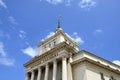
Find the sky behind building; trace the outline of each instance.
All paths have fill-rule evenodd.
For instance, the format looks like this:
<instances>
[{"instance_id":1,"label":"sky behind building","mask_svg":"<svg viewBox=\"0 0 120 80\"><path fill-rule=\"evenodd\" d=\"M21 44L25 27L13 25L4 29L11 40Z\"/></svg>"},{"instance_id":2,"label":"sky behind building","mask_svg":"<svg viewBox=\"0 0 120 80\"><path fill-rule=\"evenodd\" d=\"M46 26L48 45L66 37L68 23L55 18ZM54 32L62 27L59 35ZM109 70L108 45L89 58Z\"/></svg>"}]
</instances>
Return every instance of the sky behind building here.
<instances>
[{"instance_id":1,"label":"sky behind building","mask_svg":"<svg viewBox=\"0 0 120 80\"><path fill-rule=\"evenodd\" d=\"M54 35L54 31L56 30L58 23L59 16L62 16L61 25L63 31L73 39L78 42L80 46L80 50L85 50L90 52L105 59L118 64L119 66L120 64L120 36L119 38L120 30L120 4L119 6L120 1L118 0L0 0L0 76L1 80L24 80L25 78L25 69L22 65L32 58L37 55L38 48L37 47L38 45L41 41L46 39L53 35Z\"/></svg>"}]
</instances>

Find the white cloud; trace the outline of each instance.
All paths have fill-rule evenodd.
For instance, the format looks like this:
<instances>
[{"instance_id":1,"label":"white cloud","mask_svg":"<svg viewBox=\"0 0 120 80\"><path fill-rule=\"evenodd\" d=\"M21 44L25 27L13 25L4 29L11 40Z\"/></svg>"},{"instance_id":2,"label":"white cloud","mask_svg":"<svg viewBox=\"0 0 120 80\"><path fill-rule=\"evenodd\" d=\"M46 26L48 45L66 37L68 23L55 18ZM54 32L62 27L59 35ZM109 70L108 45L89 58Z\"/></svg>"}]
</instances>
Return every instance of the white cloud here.
<instances>
[{"instance_id":1,"label":"white cloud","mask_svg":"<svg viewBox=\"0 0 120 80\"><path fill-rule=\"evenodd\" d=\"M9 16L8 18L11 23L17 25L19 23L17 23L15 18L13 16Z\"/></svg>"},{"instance_id":2,"label":"white cloud","mask_svg":"<svg viewBox=\"0 0 120 80\"><path fill-rule=\"evenodd\" d=\"M95 0L81 0L79 3L80 8L89 9L92 7L95 7L97 3Z\"/></svg>"},{"instance_id":3,"label":"white cloud","mask_svg":"<svg viewBox=\"0 0 120 80\"><path fill-rule=\"evenodd\" d=\"M46 39L49 38L55 34L54 32L50 32L46 37Z\"/></svg>"},{"instance_id":4,"label":"white cloud","mask_svg":"<svg viewBox=\"0 0 120 80\"><path fill-rule=\"evenodd\" d=\"M79 37L77 32L74 32L73 35L73 39L77 42L81 44L85 43L84 42L80 36Z\"/></svg>"},{"instance_id":5,"label":"white cloud","mask_svg":"<svg viewBox=\"0 0 120 80\"><path fill-rule=\"evenodd\" d=\"M70 6L71 5L71 1L73 0L47 0L45 1L51 4L57 5L58 4L65 4L66 6ZM43 0L39 0L41 1Z\"/></svg>"},{"instance_id":6,"label":"white cloud","mask_svg":"<svg viewBox=\"0 0 120 80\"><path fill-rule=\"evenodd\" d=\"M51 4L55 4L56 5L64 2L64 0L46 0L47 2Z\"/></svg>"},{"instance_id":7,"label":"white cloud","mask_svg":"<svg viewBox=\"0 0 120 80\"><path fill-rule=\"evenodd\" d=\"M0 42L0 55L4 57L6 56L6 53L4 49L4 45L3 42Z\"/></svg>"},{"instance_id":8,"label":"white cloud","mask_svg":"<svg viewBox=\"0 0 120 80\"><path fill-rule=\"evenodd\" d=\"M10 66L14 66L15 59L14 61L14 59L10 59L6 57L2 57L4 58L0 58L0 63L1 65Z\"/></svg>"},{"instance_id":9,"label":"white cloud","mask_svg":"<svg viewBox=\"0 0 120 80\"><path fill-rule=\"evenodd\" d=\"M26 38L26 32L22 30L20 30L19 33L19 37L22 39Z\"/></svg>"},{"instance_id":10,"label":"white cloud","mask_svg":"<svg viewBox=\"0 0 120 80\"><path fill-rule=\"evenodd\" d=\"M66 6L70 6L72 1L74 0L66 0L66 4L65 2Z\"/></svg>"},{"instance_id":11,"label":"white cloud","mask_svg":"<svg viewBox=\"0 0 120 80\"><path fill-rule=\"evenodd\" d=\"M2 1L4 0L0 0L0 6L1 6L5 8L7 8L6 4Z\"/></svg>"},{"instance_id":12,"label":"white cloud","mask_svg":"<svg viewBox=\"0 0 120 80\"><path fill-rule=\"evenodd\" d=\"M104 46L104 44L102 43L95 43L91 45L91 50L102 49Z\"/></svg>"},{"instance_id":13,"label":"white cloud","mask_svg":"<svg viewBox=\"0 0 120 80\"><path fill-rule=\"evenodd\" d=\"M94 31L100 33L103 31L101 29L97 29L97 30Z\"/></svg>"},{"instance_id":14,"label":"white cloud","mask_svg":"<svg viewBox=\"0 0 120 80\"><path fill-rule=\"evenodd\" d=\"M84 42L80 36L79 37L77 32L74 32L72 35L72 37L70 36L66 33L65 34L70 38L80 44L83 44Z\"/></svg>"},{"instance_id":15,"label":"white cloud","mask_svg":"<svg viewBox=\"0 0 120 80\"><path fill-rule=\"evenodd\" d=\"M23 49L22 50L23 53L26 54L31 57L35 57L38 53L38 49L35 47L28 46L27 48Z\"/></svg>"},{"instance_id":16,"label":"white cloud","mask_svg":"<svg viewBox=\"0 0 120 80\"><path fill-rule=\"evenodd\" d=\"M54 32L50 32L45 38L40 41L44 41L44 40L49 38L55 34Z\"/></svg>"},{"instance_id":17,"label":"white cloud","mask_svg":"<svg viewBox=\"0 0 120 80\"><path fill-rule=\"evenodd\" d=\"M0 38L6 37L4 38L9 39L12 37L10 35L5 33L2 31L0 31Z\"/></svg>"},{"instance_id":18,"label":"white cloud","mask_svg":"<svg viewBox=\"0 0 120 80\"><path fill-rule=\"evenodd\" d=\"M120 66L120 60L114 60L113 63L116 64Z\"/></svg>"},{"instance_id":19,"label":"white cloud","mask_svg":"<svg viewBox=\"0 0 120 80\"><path fill-rule=\"evenodd\" d=\"M15 61L14 59L11 59L7 57L7 52L5 51L3 42L0 42L0 64L2 65L9 66L13 66Z\"/></svg>"},{"instance_id":20,"label":"white cloud","mask_svg":"<svg viewBox=\"0 0 120 80\"><path fill-rule=\"evenodd\" d=\"M96 35L103 32L104 31L100 29L96 29L93 33L95 35Z\"/></svg>"}]
</instances>

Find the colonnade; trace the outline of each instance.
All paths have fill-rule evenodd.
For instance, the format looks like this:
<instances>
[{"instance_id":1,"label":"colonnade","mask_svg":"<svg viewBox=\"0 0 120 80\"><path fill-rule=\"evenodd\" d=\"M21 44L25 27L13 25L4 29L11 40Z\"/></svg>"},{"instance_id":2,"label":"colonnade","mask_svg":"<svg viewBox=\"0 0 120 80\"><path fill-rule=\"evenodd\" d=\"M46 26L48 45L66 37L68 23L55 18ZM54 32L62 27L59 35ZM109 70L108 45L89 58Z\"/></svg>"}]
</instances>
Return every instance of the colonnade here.
<instances>
[{"instance_id":1,"label":"colonnade","mask_svg":"<svg viewBox=\"0 0 120 80\"><path fill-rule=\"evenodd\" d=\"M44 73L44 76L43 76L42 68L41 67L39 67L37 69L34 70L32 70L31 71L26 73L26 80L59 80L57 79L58 70L57 69L59 69L57 68L58 66L57 63L59 62L57 60L55 60L52 62L53 63L52 65L53 65L53 70L51 74L52 74L52 78L51 79L49 79L49 75L50 75L50 73L49 72L50 70L49 70L49 66L51 65L48 63L44 67L45 70L44 72L46 72ZM62 71L61 71L62 74L60 80L67 80L67 58L66 57L62 57L62 59L61 59L62 61L61 62L62 62L62 66L61 66L62 69L61 69ZM37 76L36 76L36 71L37 71ZM44 78L41 78L41 77L44 77ZM35 71L35 70L37 70Z\"/></svg>"}]
</instances>

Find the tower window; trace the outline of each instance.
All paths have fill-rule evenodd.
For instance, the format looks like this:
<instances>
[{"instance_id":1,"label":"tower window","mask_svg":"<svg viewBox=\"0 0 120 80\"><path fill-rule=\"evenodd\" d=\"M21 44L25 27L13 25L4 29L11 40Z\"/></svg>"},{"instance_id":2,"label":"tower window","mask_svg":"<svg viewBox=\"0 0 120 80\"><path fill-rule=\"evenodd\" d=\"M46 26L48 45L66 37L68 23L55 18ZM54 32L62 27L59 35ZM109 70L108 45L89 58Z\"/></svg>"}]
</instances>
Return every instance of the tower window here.
<instances>
[{"instance_id":1,"label":"tower window","mask_svg":"<svg viewBox=\"0 0 120 80\"><path fill-rule=\"evenodd\" d=\"M44 48L46 48L46 45L44 45Z\"/></svg>"},{"instance_id":2,"label":"tower window","mask_svg":"<svg viewBox=\"0 0 120 80\"><path fill-rule=\"evenodd\" d=\"M54 41L54 45L56 45L56 41Z\"/></svg>"}]
</instances>

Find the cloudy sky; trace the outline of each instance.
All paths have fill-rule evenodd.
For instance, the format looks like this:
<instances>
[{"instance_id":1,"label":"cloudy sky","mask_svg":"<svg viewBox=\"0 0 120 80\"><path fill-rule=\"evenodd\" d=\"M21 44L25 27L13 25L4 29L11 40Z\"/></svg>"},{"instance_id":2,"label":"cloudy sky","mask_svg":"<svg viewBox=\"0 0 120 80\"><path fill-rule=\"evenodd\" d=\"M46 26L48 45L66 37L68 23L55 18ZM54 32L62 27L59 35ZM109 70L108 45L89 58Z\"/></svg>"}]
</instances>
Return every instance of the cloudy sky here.
<instances>
[{"instance_id":1,"label":"cloudy sky","mask_svg":"<svg viewBox=\"0 0 120 80\"><path fill-rule=\"evenodd\" d=\"M32 58L37 55L37 46L40 41L49 38L52 34L53 36L56 29L59 16L62 16L61 25L62 28L64 32L80 44L80 50L85 50L90 52L105 59L120 65L120 4L119 6L120 2L119 0L0 0L0 79L3 80L24 80L25 78L25 69L22 65Z\"/></svg>"}]
</instances>

